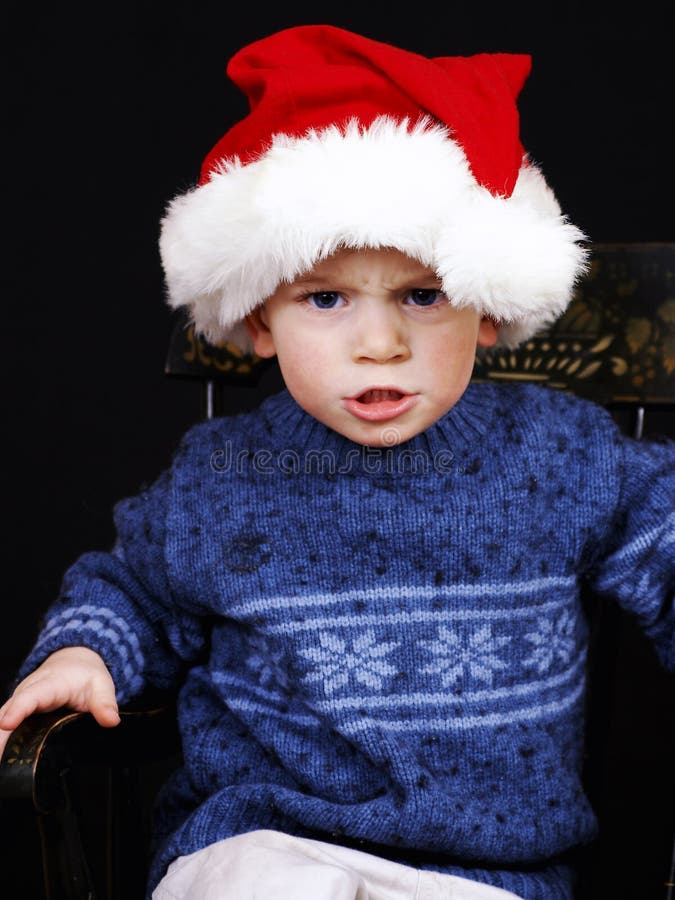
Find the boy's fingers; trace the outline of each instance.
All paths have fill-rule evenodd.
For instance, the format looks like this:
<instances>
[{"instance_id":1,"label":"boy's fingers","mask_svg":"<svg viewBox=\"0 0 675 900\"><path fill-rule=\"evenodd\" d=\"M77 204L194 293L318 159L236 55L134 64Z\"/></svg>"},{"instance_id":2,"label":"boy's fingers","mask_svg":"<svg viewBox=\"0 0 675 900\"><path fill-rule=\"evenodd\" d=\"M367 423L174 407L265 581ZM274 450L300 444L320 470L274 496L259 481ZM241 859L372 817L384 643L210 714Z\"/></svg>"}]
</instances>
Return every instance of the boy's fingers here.
<instances>
[{"instance_id":1,"label":"boy's fingers","mask_svg":"<svg viewBox=\"0 0 675 900\"><path fill-rule=\"evenodd\" d=\"M4 732L10 733L18 727L22 721L36 711L47 712L65 705L80 711L89 711L100 724L109 727L116 725L120 720L117 707L114 684L101 659L94 654L82 664L81 654L76 654L74 666L71 660L71 654L66 662L64 654L57 658L58 651L17 686L13 694L0 709L0 735Z\"/></svg>"},{"instance_id":2,"label":"boy's fingers","mask_svg":"<svg viewBox=\"0 0 675 900\"><path fill-rule=\"evenodd\" d=\"M10 700L5 703L0 712L0 729L11 731L17 727L24 719L37 709L38 705L38 700L31 694L19 694L13 696Z\"/></svg>"},{"instance_id":3,"label":"boy's fingers","mask_svg":"<svg viewBox=\"0 0 675 900\"><path fill-rule=\"evenodd\" d=\"M120 723L120 717L116 706L109 704L98 708L96 712L92 711L98 723L105 727L112 727Z\"/></svg>"},{"instance_id":4,"label":"boy's fingers","mask_svg":"<svg viewBox=\"0 0 675 900\"><path fill-rule=\"evenodd\" d=\"M1 758L7 743L11 734L11 731L4 730L0 730L0 758Z\"/></svg>"},{"instance_id":5,"label":"boy's fingers","mask_svg":"<svg viewBox=\"0 0 675 900\"><path fill-rule=\"evenodd\" d=\"M20 691L7 700L0 709L0 754L4 748L11 733L28 717L37 710L44 711L54 708L60 704L42 703L38 695L29 691Z\"/></svg>"},{"instance_id":6,"label":"boy's fingers","mask_svg":"<svg viewBox=\"0 0 675 900\"><path fill-rule=\"evenodd\" d=\"M120 719L113 686L111 681L106 680L105 682L98 682L92 688L89 701L89 710L95 718L98 723L107 727L113 726L119 723Z\"/></svg>"}]
</instances>

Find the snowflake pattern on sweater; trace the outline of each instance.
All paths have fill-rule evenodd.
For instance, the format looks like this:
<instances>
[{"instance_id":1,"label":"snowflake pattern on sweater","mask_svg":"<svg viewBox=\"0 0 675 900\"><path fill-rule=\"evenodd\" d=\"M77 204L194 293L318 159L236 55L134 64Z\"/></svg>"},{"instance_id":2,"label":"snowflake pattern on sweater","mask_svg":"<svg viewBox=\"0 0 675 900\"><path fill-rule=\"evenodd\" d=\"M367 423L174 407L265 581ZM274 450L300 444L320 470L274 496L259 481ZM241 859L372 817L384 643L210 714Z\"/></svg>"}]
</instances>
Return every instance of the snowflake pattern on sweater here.
<instances>
[{"instance_id":1,"label":"snowflake pattern on sweater","mask_svg":"<svg viewBox=\"0 0 675 900\"><path fill-rule=\"evenodd\" d=\"M507 662L499 657L498 650L511 641L506 634L494 639L491 624L486 624L479 627L468 635L467 639L463 642L457 633L443 625L439 627L439 637L436 641L423 642L437 658L436 662L422 669L424 673L440 674L443 685L449 687L459 682L466 669L468 676L488 684L492 683L495 671L507 668Z\"/></svg>"},{"instance_id":2,"label":"snowflake pattern on sweater","mask_svg":"<svg viewBox=\"0 0 675 900\"><path fill-rule=\"evenodd\" d=\"M345 687L351 679L374 691L380 691L386 683L386 677L396 674L397 669L386 661L386 657L399 646L397 642L379 643L374 631L370 630L361 635L357 635L349 645L329 631L320 632L317 637L319 646L301 650L301 655L313 665L309 673L304 677L303 681L321 681L325 692L330 695L340 688Z\"/></svg>"},{"instance_id":3,"label":"snowflake pattern on sweater","mask_svg":"<svg viewBox=\"0 0 675 900\"><path fill-rule=\"evenodd\" d=\"M165 785L157 819L158 844L147 895L172 860L221 838L263 827L373 849L392 858L493 884L531 900L569 900L573 894L565 854L594 835L596 823L581 783L588 631L581 586L612 597L638 619L666 667L673 670L673 560L675 453L672 443L639 443L623 437L604 409L550 389L522 386L471 385L456 407L428 431L398 448L359 448L307 416L284 390L251 413L198 424L187 433L170 468L150 488L116 506L117 544L111 553L85 553L69 570L23 673L61 646L81 642L100 652L111 671L122 703L148 686L181 687L178 710L186 763Z\"/></svg>"}]
</instances>

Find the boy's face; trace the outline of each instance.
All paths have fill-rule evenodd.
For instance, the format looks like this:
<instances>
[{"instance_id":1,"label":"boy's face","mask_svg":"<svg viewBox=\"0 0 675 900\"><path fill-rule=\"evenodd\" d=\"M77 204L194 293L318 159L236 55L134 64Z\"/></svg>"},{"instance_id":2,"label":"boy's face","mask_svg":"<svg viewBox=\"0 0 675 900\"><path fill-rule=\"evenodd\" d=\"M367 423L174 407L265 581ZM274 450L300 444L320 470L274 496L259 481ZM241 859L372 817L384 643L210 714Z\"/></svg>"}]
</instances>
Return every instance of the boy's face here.
<instances>
[{"instance_id":1,"label":"boy's face","mask_svg":"<svg viewBox=\"0 0 675 900\"><path fill-rule=\"evenodd\" d=\"M353 441L367 446L389 446L405 441L422 432L451 409L464 392L472 372L477 345L490 346L497 340L497 327L472 308L457 309L450 304L434 271L394 249L343 250L324 260L292 284L282 284L268 300L248 317L247 326L257 354L262 357L277 356L286 387L299 405L319 421Z\"/></svg>"}]
</instances>

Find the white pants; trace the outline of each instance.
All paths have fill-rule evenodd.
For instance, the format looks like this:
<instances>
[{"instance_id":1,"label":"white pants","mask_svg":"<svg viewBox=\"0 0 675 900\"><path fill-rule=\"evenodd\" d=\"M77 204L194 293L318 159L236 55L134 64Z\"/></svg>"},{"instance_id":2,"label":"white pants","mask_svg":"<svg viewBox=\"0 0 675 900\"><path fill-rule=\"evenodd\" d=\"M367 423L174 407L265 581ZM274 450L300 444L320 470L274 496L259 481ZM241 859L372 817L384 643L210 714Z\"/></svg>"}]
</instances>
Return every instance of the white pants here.
<instances>
[{"instance_id":1,"label":"white pants","mask_svg":"<svg viewBox=\"0 0 675 900\"><path fill-rule=\"evenodd\" d=\"M356 850L309 839L299 838L268 830L259 830L220 841L174 861L152 895L152 900L520 900L514 893L459 877L416 869Z\"/></svg>"}]
</instances>

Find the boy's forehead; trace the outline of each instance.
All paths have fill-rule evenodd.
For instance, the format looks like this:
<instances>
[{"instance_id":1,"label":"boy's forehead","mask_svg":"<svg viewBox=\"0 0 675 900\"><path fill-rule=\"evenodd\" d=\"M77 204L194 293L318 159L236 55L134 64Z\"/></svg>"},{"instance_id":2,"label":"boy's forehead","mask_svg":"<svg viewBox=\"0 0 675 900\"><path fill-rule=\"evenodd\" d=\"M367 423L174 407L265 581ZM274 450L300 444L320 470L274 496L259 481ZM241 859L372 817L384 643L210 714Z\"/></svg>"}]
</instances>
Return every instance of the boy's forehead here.
<instances>
[{"instance_id":1,"label":"boy's forehead","mask_svg":"<svg viewBox=\"0 0 675 900\"><path fill-rule=\"evenodd\" d=\"M328 281L346 278L355 279L364 284L368 283L372 280L391 279L396 281L417 282L421 280L439 282L439 277L434 270L420 261L411 257L396 249L388 248L369 248L340 250L323 259L316 262L313 267L299 276L294 282L299 285Z\"/></svg>"}]
</instances>

